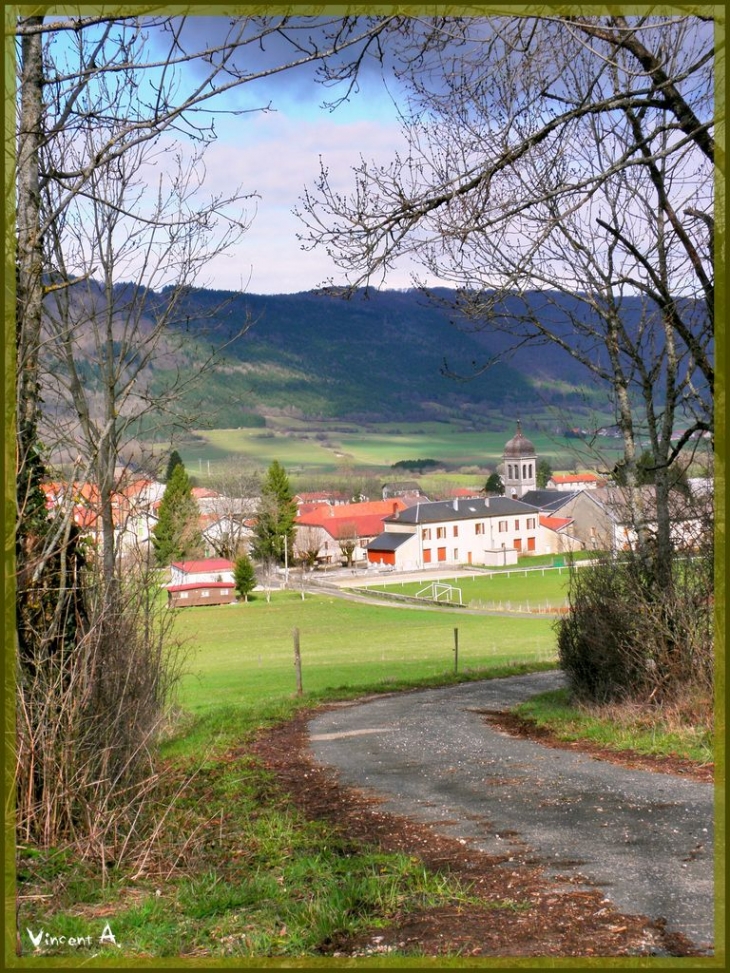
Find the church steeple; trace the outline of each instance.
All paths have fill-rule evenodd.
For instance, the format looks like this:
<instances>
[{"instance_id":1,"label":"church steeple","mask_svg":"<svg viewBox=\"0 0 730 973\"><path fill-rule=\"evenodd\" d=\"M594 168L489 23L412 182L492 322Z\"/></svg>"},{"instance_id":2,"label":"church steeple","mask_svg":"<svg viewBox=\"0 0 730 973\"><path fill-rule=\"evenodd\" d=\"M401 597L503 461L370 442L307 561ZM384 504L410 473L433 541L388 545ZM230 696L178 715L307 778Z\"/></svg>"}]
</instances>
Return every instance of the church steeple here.
<instances>
[{"instance_id":1,"label":"church steeple","mask_svg":"<svg viewBox=\"0 0 730 973\"><path fill-rule=\"evenodd\" d=\"M537 456L533 443L523 435L521 428L521 421L517 419L517 430L515 436L506 443L503 455L504 471L503 476L505 487L505 496L519 500L525 493L536 488L536 478Z\"/></svg>"}]
</instances>

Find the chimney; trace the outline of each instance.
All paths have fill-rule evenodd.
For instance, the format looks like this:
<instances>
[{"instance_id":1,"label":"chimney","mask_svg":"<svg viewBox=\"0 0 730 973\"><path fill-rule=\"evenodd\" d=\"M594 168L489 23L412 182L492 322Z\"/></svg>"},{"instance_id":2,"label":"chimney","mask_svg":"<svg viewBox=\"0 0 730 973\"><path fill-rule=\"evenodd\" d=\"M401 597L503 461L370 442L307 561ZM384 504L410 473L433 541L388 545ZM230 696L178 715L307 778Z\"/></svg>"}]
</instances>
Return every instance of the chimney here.
<instances>
[{"instance_id":1,"label":"chimney","mask_svg":"<svg viewBox=\"0 0 730 973\"><path fill-rule=\"evenodd\" d=\"M453 509L458 512L458 497L453 498Z\"/></svg>"},{"instance_id":2,"label":"chimney","mask_svg":"<svg viewBox=\"0 0 730 973\"><path fill-rule=\"evenodd\" d=\"M392 516L397 519L399 512L399 507L397 502L394 502L393 505Z\"/></svg>"}]
</instances>

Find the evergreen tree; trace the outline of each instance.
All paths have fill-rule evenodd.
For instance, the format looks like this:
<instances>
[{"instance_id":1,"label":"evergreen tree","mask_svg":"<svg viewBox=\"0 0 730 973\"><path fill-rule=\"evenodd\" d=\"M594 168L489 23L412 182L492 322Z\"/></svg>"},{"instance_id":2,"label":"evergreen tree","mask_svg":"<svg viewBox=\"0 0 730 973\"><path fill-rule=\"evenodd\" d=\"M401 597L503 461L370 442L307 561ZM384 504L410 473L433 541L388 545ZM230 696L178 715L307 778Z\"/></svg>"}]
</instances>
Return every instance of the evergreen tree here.
<instances>
[{"instance_id":1,"label":"evergreen tree","mask_svg":"<svg viewBox=\"0 0 730 973\"><path fill-rule=\"evenodd\" d=\"M295 530L296 507L286 471L276 459L269 468L261 488L261 503L257 516L252 552L255 559L266 562L285 563L285 549L288 557L292 553Z\"/></svg>"},{"instance_id":2,"label":"evergreen tree","mask_svg":"<svg viewBox=\"0 0 730 973\"><path fill-rule=\"evenodd\" d=\"M504 486L501 478L498 473L494 472L488 478L485 485L485 493L495 493L501 496L504 494Z\"/></svg>"},{"instance_id":3,"label":"evergreen tree","mask_svg":"<svg viewBox=\"0 0 730 973\"><path fill-rule=\"evenodd\" d=\"M153 531L152 539L158 565L166 565L175 560L198 557L203 554L203 540L199 525L199 508L192 494L192 486L184 467L181 463L174 467L161 501L158 516L158 521Z\"/></svg>"},{"instance_id":4,"label":"evergreen tree","mask_svg":"<svg viewBox=\"0 0 730 973\"><path fill-rule=\"evenodd\" d=\"M169 457L166 469L165 478L165 483L169 482L173 471L176 466L184 466L183 462L177 450L173 449Z\"/></svg>"},{"instance_id":5,"label":"evergreen tree","mask_svg":"<svg viewBox=\"0 0 730 973\"><path fill-rule=\"evenodd\" d=\"M249 557L244 554L237 558L234 568L234 581L237 594L245 600L243 601L248 601L248 596L253 590L256 584L256 578L253 565Z\"/></svg>"}]
</instances>

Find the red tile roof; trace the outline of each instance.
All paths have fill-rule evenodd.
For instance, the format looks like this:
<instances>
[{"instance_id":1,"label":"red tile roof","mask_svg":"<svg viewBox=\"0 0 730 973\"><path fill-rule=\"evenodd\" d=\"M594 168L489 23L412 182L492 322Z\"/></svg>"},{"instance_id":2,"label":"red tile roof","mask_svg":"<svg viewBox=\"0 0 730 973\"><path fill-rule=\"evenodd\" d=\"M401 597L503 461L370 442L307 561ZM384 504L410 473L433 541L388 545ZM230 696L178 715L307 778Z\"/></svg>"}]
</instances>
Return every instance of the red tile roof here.
<instances>
[{"instance_id":1,"label":"red tile roof","mask_svg":"<svg viewBox=\"0 0 730 973\"><path fill-rule=\"evenodd\" d=\"M539 519L540 525L547 528L555 531L559 531L573 522L573 518L565 518L540 515Z\"/></svg>"},{"instance_id":2,"label":"red tile roof","mask_svg":"<svg viewBox=\"0 0 730 973\"><path fill-rule=\"evenodd\" d=\"M229 571L233 570L234 566L233 562L227 559L221 558L207 558L209 559L192 560L181 562L173 562L172 566L188 574L194 574L207 572L224 571Z\"/></svg>"},{"instance_id":3,"label":"red tile roof","mask_svg":"<svg viewBox=\"0 0 730 973\"><path fill-rule=\"evenodd\" d=\"M373 537L382 532L384 518L406 509L409 505L399 497L384 501L372 501L354 504L330 505L323 505L297 518L296 525L320 527L336 538L346 536L353 527L358 537Z\"/></svg>"}]
</instances>

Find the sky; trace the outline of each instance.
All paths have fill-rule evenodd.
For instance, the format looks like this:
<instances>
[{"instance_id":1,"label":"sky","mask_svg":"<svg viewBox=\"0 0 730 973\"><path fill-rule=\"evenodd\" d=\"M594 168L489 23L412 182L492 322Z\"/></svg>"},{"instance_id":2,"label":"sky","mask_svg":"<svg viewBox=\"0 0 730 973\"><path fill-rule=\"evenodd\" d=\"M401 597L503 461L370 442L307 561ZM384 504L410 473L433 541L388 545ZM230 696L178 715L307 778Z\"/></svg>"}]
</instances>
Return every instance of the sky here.
<instances>
[{"instance_id":1,"label":"sky","mask_svg":"<svg viewBox=\"0 0 730 973\"><path fill-rule=\"evenodd\" d=\"M312 69L299 69L241 86L215 106L248 110L238 117L216 114L217 141L206 151L206 187L218 193L240 187L243 192L256 194L245 212L252 224L238 244L209 264L200 283L211 288L241 290L256 294L293 293L314 288L331 281L344 284L344 277L322 248L307 252L297 238L306 228L293 212L307 185L311 190L320 172L320 160L328 166L335 186L345 192L351 185L351 170L362 157L386 164L404 143L395 105L374 67L360 72L360 91L333 112L322 105L334 92L315 82ZM415 265L402 265L387 276L386 288L412 287L411 273ZM226 18L220 18L220 28L213 17L197 18L207 40L218 30L225 31ZM273 110L255 111L250 110L270 103Z\"/></svg>"},{"instance_id":2,"label":"sky","mask_svg":"<svg viewBox=\"0 0 730 973\"><path fill-rule=\"evenodd\" d=\"M320 171L320 159L328 166L336 185L344 191L348 188L350 171L361 157L387 162L402 142L395 111L386 98L373 93L331 113L317 106L315 99L324 93L319 90L306 103L284 92L273 95L277 111L251 114L218 123L219 139L205 156L210 183L216 190L240 185L245 192L255 192L258 197L247 209L253 221L240 243L226 255L218 258L209 269L216 287L236 289L242 287L254 294L291 293L313 288L333 277L337 283L339 271L321 247L307 253L296 236L306 229L293 212L307 186L312 187ZM408 271L403 268L388 277L387 287L407 287L411 283Z\"/></svg>"}]
</instances>

